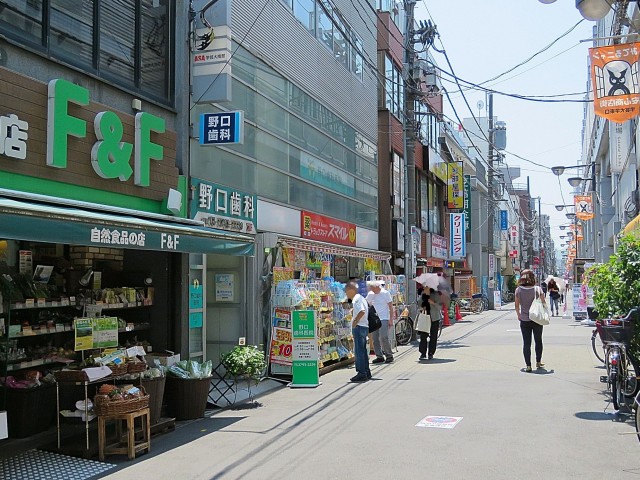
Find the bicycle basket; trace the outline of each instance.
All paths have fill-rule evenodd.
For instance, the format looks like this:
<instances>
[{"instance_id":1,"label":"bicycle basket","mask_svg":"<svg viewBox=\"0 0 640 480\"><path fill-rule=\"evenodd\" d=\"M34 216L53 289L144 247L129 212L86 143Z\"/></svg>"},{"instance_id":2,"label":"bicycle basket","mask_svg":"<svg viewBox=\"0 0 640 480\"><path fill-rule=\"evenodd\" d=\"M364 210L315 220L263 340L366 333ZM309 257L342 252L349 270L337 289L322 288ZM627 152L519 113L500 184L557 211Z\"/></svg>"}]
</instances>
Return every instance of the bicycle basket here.
<instances>
[{"instance_id":1,"label":"bicycle basket","mask_svg":"<svg viewBox=\"0 0 640 480\"><path fill-rule=\"evenodd\" d=\"M602 325L600 330L601 332L601 339L604 343L609 342L615 342L627 344L631 341L631 339L633 332L633 323L625 321L623 325Z\"/></svg>"}]
</instances>

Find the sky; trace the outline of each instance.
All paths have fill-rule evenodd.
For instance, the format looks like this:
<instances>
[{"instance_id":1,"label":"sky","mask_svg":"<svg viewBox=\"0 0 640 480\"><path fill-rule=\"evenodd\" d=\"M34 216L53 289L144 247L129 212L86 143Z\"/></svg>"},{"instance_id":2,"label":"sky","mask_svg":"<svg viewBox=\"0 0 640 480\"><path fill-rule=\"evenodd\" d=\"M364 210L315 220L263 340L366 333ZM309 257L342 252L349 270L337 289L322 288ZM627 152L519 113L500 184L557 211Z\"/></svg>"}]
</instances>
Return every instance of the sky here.
<instances>
[{"instance_id":1,"label":"sky","mask_svg":"<svg viewBox=\"0 0 640 480\"><path fill-rule=\"evenodd\" d=\"M416 6L416 20L431 20L436 24L441 42L435 41L436 48L444 46L457 77L478 84L508 70L526 59L559 37L582 19L573 0L559 0L551 4L543 4L536 0L418 0ZM550 171L550 167L558 165L575 165L581 157L582 143L581 137L584 103L535 103L494 94L494 116L507 123L507 150L549 168L536 166L506 154L506 165L520 167L522 176L513 183L525 183L529 176L532 197L541 196L541 212L550 216L552 237L557 246L561 242L559 225L568 223L565 211L559 212L553 206L572 203L572 189L566 179L577 174L577 170L569 170L559 179ZM485 85L499 91L524 95L553 95L586 91L588 77L587 60L589 42L580 43L579 40L590 38L595 23L585 20L547 51L507 75ZM471 115L455 84L444 81L460 117L465 118ZM464 93L474 112L478 116L477 104L480 99L486 104L486 93L470 90ZM446 59L441 53L431 51L439 67L448 70ZM445 115L455 119L452 109L445 98ZM567 98L582 99L581 94Z\"/></svg>"}]
</instances>

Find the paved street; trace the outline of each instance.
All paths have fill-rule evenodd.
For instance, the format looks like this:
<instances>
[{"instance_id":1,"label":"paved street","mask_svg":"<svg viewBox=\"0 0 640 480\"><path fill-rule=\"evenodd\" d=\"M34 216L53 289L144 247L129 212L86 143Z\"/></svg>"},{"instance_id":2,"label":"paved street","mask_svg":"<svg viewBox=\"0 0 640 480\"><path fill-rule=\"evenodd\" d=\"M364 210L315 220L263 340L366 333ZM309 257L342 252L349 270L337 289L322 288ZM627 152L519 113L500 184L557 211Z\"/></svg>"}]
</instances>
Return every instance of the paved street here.
<instances>
[{"instance_id":1,"label":"paved street","mask_svg":"<svg viewBox=\"0 0 640 480\"><path fill-rule=\"evenodd\" d=\"M357 385L347 383L351 369L334 372L322 377L323 384L318 389L298 390L280 389L261 398L264 407L253 410L225 411L198 423L198 438L163 454L141 461L106 478L112 479L137 478L170 479L265 479L270 478L357 479L422 478L489 479L571 479L634 478L640 474L640 445L635 435L631 418L612 415L599 377L604 371L598 367L589 345L591 329L567 319L556 318L544 331L546 372L531 374L522 372L521 339L513 307L505 311L490 311L444 330L435 361L419 364L416 346L401 348L395 363L373 369L375 381ZM453 430L415 427L416 423L427 415L465 417Z\"/></svg>"}]
</instances>

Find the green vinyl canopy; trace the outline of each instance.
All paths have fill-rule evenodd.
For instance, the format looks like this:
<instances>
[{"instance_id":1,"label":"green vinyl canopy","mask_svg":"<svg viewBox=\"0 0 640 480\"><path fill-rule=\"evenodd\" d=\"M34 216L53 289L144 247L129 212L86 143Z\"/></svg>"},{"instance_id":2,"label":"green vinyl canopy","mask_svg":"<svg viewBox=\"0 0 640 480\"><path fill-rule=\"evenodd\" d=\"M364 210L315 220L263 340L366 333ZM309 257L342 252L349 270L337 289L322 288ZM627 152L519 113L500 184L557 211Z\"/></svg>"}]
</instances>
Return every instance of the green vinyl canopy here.
<instances>
[{"instance_id":1,"label":"green vinyl canopy","mask_svg":"<svg viewBox=\"0 0 640 480\"><path fill-rule=\"evenodd\" d=\"M172 252L250 256L254 254L254 238L250 236L206 228L196 224L187 224L90 210L82 208L64 206L0 197L0 238L77 245Z\"/></svg>"}]
</instances>

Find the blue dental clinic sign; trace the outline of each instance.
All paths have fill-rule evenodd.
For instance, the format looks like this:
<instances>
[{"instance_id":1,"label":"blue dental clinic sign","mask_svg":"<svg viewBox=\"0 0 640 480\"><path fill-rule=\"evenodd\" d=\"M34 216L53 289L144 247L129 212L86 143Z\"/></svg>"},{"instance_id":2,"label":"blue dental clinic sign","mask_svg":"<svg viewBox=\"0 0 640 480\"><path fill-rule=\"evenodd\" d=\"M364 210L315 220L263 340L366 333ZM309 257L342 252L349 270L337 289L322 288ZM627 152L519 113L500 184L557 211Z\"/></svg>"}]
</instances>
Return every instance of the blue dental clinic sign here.
<instances>
[{"instance_id":1,"label":"blue dental clinic sign","mask_svg":"<svg viewBox=\"0 0 640 480\"><path fill-rule=\"evenodd\" d=\"M205 113L200 115L200 145L214 145L236 143L243 143L243 111L229 111L231 112L211 113Z\"/></svg>"},{"instance_id":2,"label":"blue dental clinic sign","mask_svg":"<svg viewBox=\"0 0 640 480\"><path fill-rule=\"evenodd\" d=\"M500 228L503 232L504 231L508 230L508 214L507 210L500 210Z\"/></svg>"}]
</instances>

